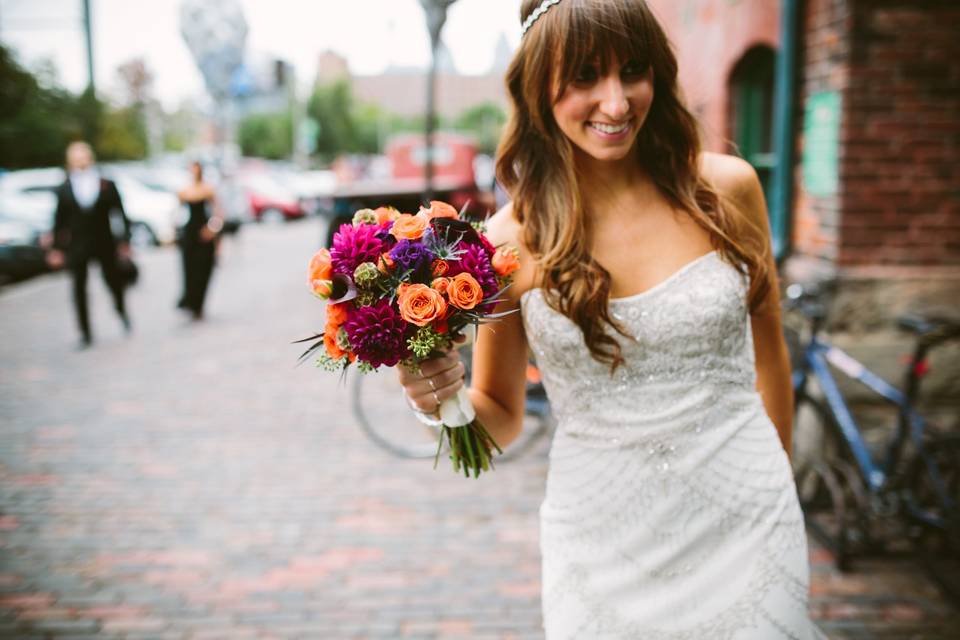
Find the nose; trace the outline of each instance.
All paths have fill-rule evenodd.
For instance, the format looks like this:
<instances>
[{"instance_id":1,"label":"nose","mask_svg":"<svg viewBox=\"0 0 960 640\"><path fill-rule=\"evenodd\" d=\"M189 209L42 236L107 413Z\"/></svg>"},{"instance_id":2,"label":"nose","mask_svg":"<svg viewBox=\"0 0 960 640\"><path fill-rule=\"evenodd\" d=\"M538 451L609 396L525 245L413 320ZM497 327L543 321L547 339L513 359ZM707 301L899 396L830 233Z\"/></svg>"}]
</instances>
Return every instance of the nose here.
<instances>
[{"instance_id":1,"label":"nose","mask_svg":"<svg viewBox=\"0 0 960 640\"><path fill-rule=\"evenodd\" d=\"M629 113L630 105L622 80L618 74L608 74L600 84L601 93L600 106L600 111L606 116L615 120L621 120Z\"/></svg>"}]
</instances>

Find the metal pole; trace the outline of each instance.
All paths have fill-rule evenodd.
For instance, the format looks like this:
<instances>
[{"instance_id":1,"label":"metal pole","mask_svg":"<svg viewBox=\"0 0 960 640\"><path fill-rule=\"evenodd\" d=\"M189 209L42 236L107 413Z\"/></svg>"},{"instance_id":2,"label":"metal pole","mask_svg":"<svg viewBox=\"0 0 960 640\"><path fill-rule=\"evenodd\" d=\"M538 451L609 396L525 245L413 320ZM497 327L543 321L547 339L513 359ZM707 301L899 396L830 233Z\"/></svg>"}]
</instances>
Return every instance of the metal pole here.
<instances>
[{"instance_id":1,"label":"metal pole","mask_svg":"<svg viewBox=\"0 0 960 640\"><path fill-rule=\"evenodd\" d=\"M777 159L774 167L771 200L771 220L774 253L778 262L785 258L790 247L790 229L794 174L793 167L795 153L794 138L794 120L796 93L796 70L798 51L799 10L802 0L784 0L781 6L781 45L776 64L774 124L774 146Z\"/></svg>"},{"instance_id":2,"label":"metal pole","mask_svg":"<svg viewBox=\"0 0 960 640\"><path fill-rule=\"evenodd\" d=\"M437 42L432 37L431 60L427 82L427 107L425 129L425 197L428 202L436 197L433 188L434 168L434 134L436 114L435 99L436 59Z\"/></svg>"},{"instance_id":3,"label":"metal pole","mask_svg":"<svg viewBox=\"0 0 960 640\"><path fill-rule=\"evenodd\" d=\"M92 96L95 94L94 62L93 53L91 21L90 0L82 0L83 10L83 23L85 38L87 60L88 80L88 89Z\"/></svg>"}]
</instances>

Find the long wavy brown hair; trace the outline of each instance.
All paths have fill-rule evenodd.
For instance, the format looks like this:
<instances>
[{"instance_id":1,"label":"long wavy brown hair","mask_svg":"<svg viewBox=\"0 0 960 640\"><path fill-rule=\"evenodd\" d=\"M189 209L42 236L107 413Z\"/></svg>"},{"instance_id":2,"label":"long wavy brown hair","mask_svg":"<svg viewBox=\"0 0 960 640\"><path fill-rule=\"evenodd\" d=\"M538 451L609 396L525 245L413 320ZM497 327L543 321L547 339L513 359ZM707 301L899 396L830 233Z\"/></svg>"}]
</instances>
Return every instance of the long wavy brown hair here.
<instances>
[{"instance_id":1,"label":"long wavy brown hair","mask_svg":"<svg viewBox=\"0 0 960 640\"><path fill-rule=\"evenodd\" d=\"M752 278L747 302L752 310L761 304L769 289L767 262L768 244L758 228L742 233L746 220L701 176L698 163L701 147L696 120L683 104L677 83L677 62L664 32L644 0L561 0L529 28L507 71L506 84L514 106L497 154L496 175L512 198L514 214L522 226L522 240L537 263L537 286L544 288L549 305L578 324L593 358L611 365L611 372L623 363L621 347L610 331L631 337L609 314L610 274L591 255L591 229L575 167L573 143L562 133L553 116L553 104L584 66L598 60L604 69L613 55L620 61L633 60L651 64L654 86L653 101L634 148L635 157L673 207L686 212L708 232L721 257ZM524 0L521 7L521 22L540 4L540 0Z\"/></svg>"}]
</instances>

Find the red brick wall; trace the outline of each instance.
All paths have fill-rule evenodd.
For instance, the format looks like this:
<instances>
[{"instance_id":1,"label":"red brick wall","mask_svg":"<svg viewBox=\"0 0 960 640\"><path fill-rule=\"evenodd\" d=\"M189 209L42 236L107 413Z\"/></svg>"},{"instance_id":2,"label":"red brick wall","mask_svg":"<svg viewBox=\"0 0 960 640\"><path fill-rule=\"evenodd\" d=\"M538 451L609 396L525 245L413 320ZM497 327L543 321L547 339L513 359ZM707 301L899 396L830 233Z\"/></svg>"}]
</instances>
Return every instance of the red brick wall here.
<instances>
[{"instance_id":1,"label":"red brick wall","mask_svg":"<svg viewBox=\"0 0 960 640\"><path fill-rule=\"evenodd\" d=\"M844 96L845 109L841 163L842 214L837 262L841 266L864 265L960 265L960 29L960 4L935 0L856 0L852 18L848 88Z\"/></svg>"},{"instance_id":2,"label":"red brick wall","mask_svg":"<svg viewBox=\"0 0 960 640\"><path fill-rule=\"evenodd\" d=\"M647 0L678 52L679 78L689 107L697 116L703 128L705 148L726 153L730 134L728 119L730 77L735 65L750 48L757 45L765 45L775 49L779 46L780 1L776 0Z\"/></svg>"},{"instance_id":3,"label":"red brick wall","mask_svg":"<svg viewBox=\"0 0 960 640\"><path fill-rule=\"evenodd\" d=\"M834 264L839 252L841 209L841 193L830 196L815 196L804 191L800 159L803 154L802 126L804 107L810 95L826 91L837 91L841 93L841 100L845 100L843 94L848 84L849 33L852 27L852 11L847 0L808 0L801 18L800 55L798 118L799 127L797 148L796 195L793 212L793 252ZM846 120L841 119L841 140L844 140Z\"/></svg>"}]
</instances>

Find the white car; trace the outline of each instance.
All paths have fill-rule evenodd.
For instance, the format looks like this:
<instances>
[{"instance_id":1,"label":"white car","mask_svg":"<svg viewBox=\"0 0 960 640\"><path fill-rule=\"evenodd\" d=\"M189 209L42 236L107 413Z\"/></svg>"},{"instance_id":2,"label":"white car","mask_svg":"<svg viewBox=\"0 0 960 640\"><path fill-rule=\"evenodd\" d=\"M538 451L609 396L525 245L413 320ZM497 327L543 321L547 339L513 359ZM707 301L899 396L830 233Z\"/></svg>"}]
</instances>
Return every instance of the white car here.
<instances>
[{"instance_id":1,"label":"white car","mask_svg":"<svg viewBox=\"0 0 960 640\"><path fill-rule=\"evenodd\" d=\"M134 179L126 176L120 176L115 179L126 213L131 225L132 243L139 246L167 244L174 241L176 233L176 223L181 214L181 208L177 197L171 194L150 189ZM0 175L0 200L6 204L5 210L39 229L52 230L56 203L55 191L65 179L64 169L50 168L15 171Z\"/></svg>"}]
</instances>

